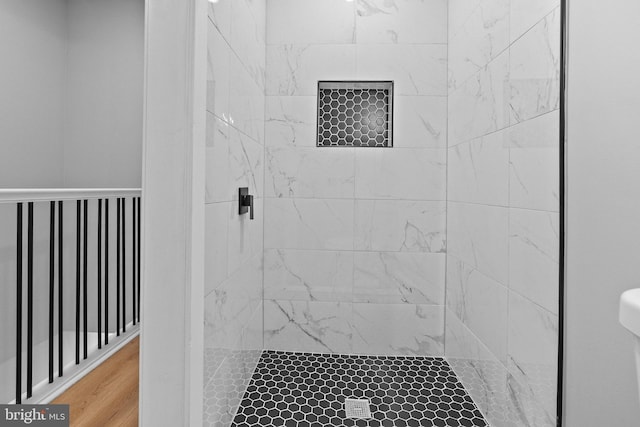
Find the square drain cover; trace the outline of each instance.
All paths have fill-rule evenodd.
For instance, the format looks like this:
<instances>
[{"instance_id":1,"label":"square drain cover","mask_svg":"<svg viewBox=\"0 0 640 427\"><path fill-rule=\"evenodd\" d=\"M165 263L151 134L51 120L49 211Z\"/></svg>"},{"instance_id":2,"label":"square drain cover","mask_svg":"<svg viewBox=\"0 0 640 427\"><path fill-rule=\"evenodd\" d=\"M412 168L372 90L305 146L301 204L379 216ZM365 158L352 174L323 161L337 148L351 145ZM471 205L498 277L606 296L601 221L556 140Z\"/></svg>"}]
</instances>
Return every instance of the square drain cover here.
<instances>
[{"instance_id":1,"label":"square drain cover","mask_svg":"<svg viewBox=\"0 0 640 427\"><path fill-rule=\"evenodd\" d=\"M345 410L347 418L356 418L360 419L367 418L371 418L370 404L368 399L345 399Z\"/></svg>"}]
</instances>

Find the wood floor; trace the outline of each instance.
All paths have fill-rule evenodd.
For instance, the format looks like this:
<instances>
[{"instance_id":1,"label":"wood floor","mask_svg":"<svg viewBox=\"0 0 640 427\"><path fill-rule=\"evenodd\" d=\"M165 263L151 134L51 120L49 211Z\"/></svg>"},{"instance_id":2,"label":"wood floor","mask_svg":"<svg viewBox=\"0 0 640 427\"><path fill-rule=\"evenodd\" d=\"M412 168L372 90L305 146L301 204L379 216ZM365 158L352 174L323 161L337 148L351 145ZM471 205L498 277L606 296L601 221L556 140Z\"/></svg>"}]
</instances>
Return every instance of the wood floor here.
<instances>
[{"instance_id":1,"label":"wood floor","mask_svg":"<svg viewBox=\"0 0 640 427\"><path fill-rule=\"evenodd\" d=\"M139 337L138 336L119 351L62 394L53 403L70 404L70 427L107 427L111 426L134 427L138 425L139 356Z\"/></svg>"}]
</instances>

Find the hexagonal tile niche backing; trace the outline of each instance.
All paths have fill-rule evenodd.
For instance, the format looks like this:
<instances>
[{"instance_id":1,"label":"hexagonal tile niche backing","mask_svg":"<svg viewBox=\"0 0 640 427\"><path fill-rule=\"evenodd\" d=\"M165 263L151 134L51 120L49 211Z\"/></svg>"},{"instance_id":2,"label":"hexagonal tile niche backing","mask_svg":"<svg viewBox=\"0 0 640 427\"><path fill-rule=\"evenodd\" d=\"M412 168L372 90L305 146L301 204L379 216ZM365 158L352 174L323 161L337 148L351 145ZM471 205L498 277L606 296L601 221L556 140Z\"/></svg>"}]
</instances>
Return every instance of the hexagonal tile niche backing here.
<instances>
[{"instance_id":1,"label":"hexagonal tile niche backing","mask_svg":"<svg viewBox=\"0 0 640 427\"><path fill-rule=\"evenodd\" d=\"M393 82L332 82L320 81L318 85L318 123L317 146L322 147L331 146L360 147L392 147L392 140Z\"/></svg>"},{"instance_id":2,"label":"hexagonal tile niche backing","mask_svg":"<svg viewBox=\"0 0 640 427\"><path fill-rule=\"evenodd\" d=\"M264 351L259 361L231 425L237 427L276 426L299 427L350 426L479 426L488 425L447 362L443 358L421 357L371 356L355 356ZM366 419L345 418L344 402L348 398L370 400L371 418Z\"/></svg>"}]
</instances>

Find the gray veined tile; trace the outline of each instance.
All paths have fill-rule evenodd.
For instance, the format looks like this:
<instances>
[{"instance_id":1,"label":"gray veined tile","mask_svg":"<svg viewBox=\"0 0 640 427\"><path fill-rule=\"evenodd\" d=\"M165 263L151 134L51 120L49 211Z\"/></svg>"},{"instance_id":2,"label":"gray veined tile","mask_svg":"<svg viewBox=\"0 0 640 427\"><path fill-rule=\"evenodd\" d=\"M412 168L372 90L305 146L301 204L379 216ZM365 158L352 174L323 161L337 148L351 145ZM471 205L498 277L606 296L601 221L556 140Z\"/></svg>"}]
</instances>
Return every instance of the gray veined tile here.
<instances>
[{"instance_id":1,"label":"gray veined tile","mask_svg":"<svg viewBox=\"0 0 640 427\"><path fill-rule=\"evenodd\" d=\"M517 209L510 209L509 244L509 284L510 288L525 296L553 313L557 313L559 292L558 277L559 261L559 213Z\"/></svg>"},{"instance_id":2,"label":"gray veined tile","mask_svg":"<svg viewBox=\"0 0 640 427\"><path fill-rule=\"evenodd\" d=\"M514 395L527 403L539 404L544 408L547 419L554 419L556 411L556 401L555 397L557 373L558 329L558 317L528 300L512 292L509 297L509 356L507 367L514 380L513 387L519 392Z\"/></svg>"},{"instance_id":3,"label":"gray veined tile","mask_svg":"<svg viewBox=\"0 0 640 427\"><path fill-rule=\"evenodd\" d=\"M393 199L416 200L446 200L446 151L442 149L408 149L378 150L355 149L355 198L360 199Z\"/></svg>"},{"instance_id":4,"label":"gray veined tile","mask_svg":"<svg viewBox=\"0 0 640 427\"><path fill-rule=\"evenodd\" d=\"M500 131L449 148L448 163L448 200L453 201L468 202L502 206L508 206L509 196L509 149L504 131Z\"/></svg>"},{"instance_id":5,"label":"gray veined tile","mask_svg":"<svg viewBox=\"0 0 640 427\"><path fill-rule=\"evenodd\" d=\"M345 250L352 250L354 237L354 200L340 199L298 199L270 198L265 200L265 248L314 249Z\"/></svg>"},{"instance_id":6,"label":"gray veined tile","mask_svg":"<svg viewBox=\"0 0 640 427\"><path fill-rule=\"evenodd\" d=\"M317 95L317 81L322 80L352 80L356 78L356 66L355 62L356 50L355 45L321 45L299 44L267 45L267 72L266 95Z\"/></svg>"},{"instance_id":7,"label":"gray veined tile","mask_svg":"<svg viewBox=\"0 0 640 427\"><path fill-rule=\"evenodd\" d=\"M509 125L509 98L510 94L509 65L509 52L506 50L466 81L458 88L449 94L449 105L448 109L449 119L448 127L449 147L476 138L504 128Z\"/></svg>"},{"instance_id":8,"label":"gray veined tile","mask_svg":"<svg viewBox=\"0 0 640 427\"><path fill-rule=\"evenodd\" d=\"M506 286L508 282L508 246L509 208L503 207L463 203L449 202L447 215L448 219L447 226L448 252L467 263L494 280Z\"/></svg>"},{"instance_id":9,"label":"gray veined tile","mask_svg":"<svg viewBox=\"0 0 640 427\"><path fill-rule=\"evenodd\" d=\"M206 122L205 171L205 202L210 203L226 201L230 201L233 197L229 193L230 170L229 169L230 158L229 135L231 131L228 124L212 114L208 112Z\"/></svg>"},{"instance_id":10,"label":"gray veined tile","mask_svg":"<svg viewBox=\"0 0 640 427\"><path fill-rule=\"evenodd\" d=\"M394 117L393 144L395 148L446 148L447 144L447 98L437 96L394 96Z\"/></svg>"},{"instance_id":11,"label":"gray veined tile","mask_svg":"<svg viewBox=\"0 0 640 427\"><path fill-rule=\"evenodd\" d=\"M355 181L354 162L355 149L324 147L320 149L314 148L270 148L266 149L267 163L267 169L265 187L266 197L352 198L353 198Z\"/></svg>"},{"instance_id":12,"label":"gray veined tile","mask_svg":"<svg viewBox=\"0 0 640 427\"><path fill-rule=\"evenodd\" d=\"M470 330L489 348L494 356L504 364L507 359L508 288L493 280L467 264L453 256L449 256L447 264L447 306L460 320Z\"/></svg>"},{"instance_id":13,"label":"gray veined tile","mask_svg":"<svg viewBox=\"0 0 640 427\"><path fill-rule=\"evenodd\" d=\"M394 80L394 95L422 95L447 96L447 49L446 45L409 44L405 45L375 45L357 44L356 49L356 57L357 79L362 80Z\"/></svg>"},{"instance_id":14,"label":"gray veined tile","mask_svg":"<svg viewBox=\"0 0 640 427\"><path fill-rule=\"evenodd\" d=\"M300 147L312 148L316 147L317 100L316 96L268 96L266 100L265 143L266 147Z\"/></svg>"},{"instance_id":15,"label":"gray veined tile","mask_svg":"<svg viewBox=\"0 0 640 427\"><path fill-rule=\"evenodd\" d=\"M446 251L446 219L445 202L392 200L356 200L355 211L355 235L354 250L383 251L422 252L432 252L437 253Z\"/></svg>"},{"instance_id":16,"label":"gray veined tile","mask_svg":"<svg viewBox=\"0 0 640 427\"><path fill-rule=\"evenodd\" d=\"M394 252L355 252L354 257L353 296L354 302L378 303L423 304L444 305L445 263L445 254Z\"/></svg>"},{"instance_id":17,"label":"gray veined tile","mask_svg":"<svg viewBox=\"0 0 640 427\"><path fill-rule=\"evenodd\" d=\"M351 353L352 330L350 321L352 308L350 303L327 302L291 301L265 300L265 323L265 347L269 349L331 353L341 352L346 353Z\"/></svg>"},{"instance_id":18,"label":"gray veined tile","mask_svg":"<svg viewBox=\"0 0 640 427\"><path fill-rule=\"evenodd\" d=\"M229 115L229 109L230 95L229 90L231 59L232 51L223 37L218 30L213 24L209 23L208 28L207 51L207 111L214 114L218 117L226 120Z\"/></svg>"},{"instance_id":19,"label":"gray veined tile","mask_svg":"<svg viewBox=\"0 0 640 427\"><path fill-rule=\"evenodd\" d=\"M429 44L447 44L447 0L412 1L400 0L392 2L381 0L358 0L356 4L356 39L358 44L383 44L387 43L396 44L418 43Z\"/></svg>"},{"instance_id":20,"label":"gray veined tile","mask_svg":"<svg viewBox=\"0 0 640 427\"><path fill-rule=\"evenodd\" d=\"M356 353L363 354L440 356L444 354L444 306L404 304L361 304L353 303L353 348Z\"/></svg>"},{"instance_id":21,"label":"gray veined tile","mask_svg":"<svg viewBox=\"0 0 640 427\"><path fill-rule=\"evenodd\" d=\"M540 0L536 1L522 0L510 0L510 39L511 44L528 31L537 23L553 10L560 5L560 0Z\"/></svg>"},{"instance_id":22,"label":"gray veined tile","mask_svg":"<svg viewBox=\"0 0 640 427\"><path fill-rule=\"evenodd\" d=\"M355 2L346 2L342 0L324 0L320 2L313 0L268 0L267 5L268 13L267 44L271 45L292 43L315 44L344 44L355 43Z\"/></svg>"},{"instance_id":23,"label":"gray veined tile","mask_svg":"<svg viewBox=\"0 0 640 427\"><path fill-rule=\"evenodd\" d=\"M265 254L264 289L265 299L278 300L329 301L337 301L351 302L353 286L353 253L349 251L330 251L275 249L266 249Z\"/></svg>"},{"instance_id":24,"label":"gray veined tile","mask_svg":"<svg viewBox=\"0 0 640 427\"><path fill-rule=\"evenodd\" d=\"M556 9L510 46L509 52L509 116L510 124L516 124L559 108L560 89L560 10Z\"/></svg>"},{"instance_id":25,"label":"gray veined tile","mask_svg":"<svg viewBox=\"0 0 640 427\"><path fill-rule=\"evenodd\" d=\"M475 8L461 26L457 28L449 37L449 88L450 92L463 85L465 81L483 68L506 49L509 45L509 0L496 0L488 2L479 2Z\"/></svg>"}]
</instances>

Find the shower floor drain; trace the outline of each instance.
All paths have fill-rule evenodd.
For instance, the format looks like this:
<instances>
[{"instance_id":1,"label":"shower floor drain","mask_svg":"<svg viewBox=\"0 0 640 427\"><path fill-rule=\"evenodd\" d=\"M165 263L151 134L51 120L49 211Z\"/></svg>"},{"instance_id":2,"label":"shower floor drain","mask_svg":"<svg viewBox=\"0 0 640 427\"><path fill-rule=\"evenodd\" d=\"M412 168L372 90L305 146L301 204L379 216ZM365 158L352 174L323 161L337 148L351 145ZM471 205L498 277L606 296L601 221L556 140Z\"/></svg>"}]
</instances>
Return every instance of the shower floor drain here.
<instances>
[{"instance_id":1,"label":"shower floor drain","mask_svg":"<svg viewBox=\"0 0 640 427\"><path fill-rule=\"evenodd\" d=\"M369 400L365 399L345 399L345 410L347 418L353 418L362 419L371 418L370 404Z\"/></svg>"}]
</instances>

